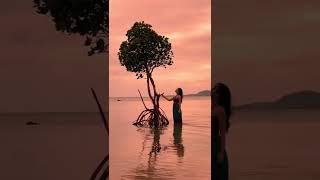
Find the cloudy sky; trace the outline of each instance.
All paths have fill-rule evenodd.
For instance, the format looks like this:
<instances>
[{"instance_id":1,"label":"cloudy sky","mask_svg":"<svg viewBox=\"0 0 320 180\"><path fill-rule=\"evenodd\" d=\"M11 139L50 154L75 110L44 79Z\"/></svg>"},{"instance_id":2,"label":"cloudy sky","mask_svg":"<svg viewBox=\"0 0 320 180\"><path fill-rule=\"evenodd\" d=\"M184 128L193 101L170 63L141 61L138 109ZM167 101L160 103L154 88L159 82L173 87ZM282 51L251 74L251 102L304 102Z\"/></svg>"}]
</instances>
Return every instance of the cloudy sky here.
<instances>
[{"instance_id":1,"label":"cloudy sky","mask_svg":"<svg viewBox=\"0 0 320 180\"><path fill-rule=\"evenodd\" d=\"M320 91L320 73L319 69L320 65L320 55L319 46L320 38L319 34L320 30L320 1L308 0L303 1L289 0L274 1L236 0L216 0L213 5L214 9L213 30L214 42L213 70L215 82L220 81L227 83L232 90L235 104L242 104L257 101L266 101L273 100L285 94L301 90L313 90Z\"/></svg>"},{"instance_id":2,"label":"cloudy sky","mask_svg":"<svg viewBox=\"0 0 320 180\"><path fill-rule=\"evenodd\" d=\"M164 92L172 95L177 87L182 87L186 93L195 93L202 90L210 89L211 85L211 0L205 0L189 1L181 0L152 0L138 0L134 1L130 0L117 0L115 1L110 1L110 59L109 66L110 72L110 96L117 97L138 96L137 88L141 90L143 94L146 94L146 81L141 79L137 80L134 73L126 71L125 67L120 65L117 55L119 47L122 41L126 40L126 33L136 21L144 21L152 25L154 30L160 34L169 37L174 52L173 65L166 69L162 68L155 70L154 78L159 92Z\"/></svg>"},{"instance_id":3,"label":"cloudy sky","mask_svg":"<svg viewBox=\"0 0 320 180\"><path fill-rule=\"evenodd\" d=\"M235 104L241 104L256 101L272 100L290 92L307 89L320 91L319 77L320 57L319 45L320 39L320 2L311 0L301 1L288 0L259 2L252 0L220 0L214 2L212 11L214 15L212 27L213 35L213 70L215 82L220 81L225 82L231 87ZM0 97L0 112L61 111L91 111L97 109L93 103L89 88L94 86L100 95L106 97L107 91L107 54L88 57L81 37L71 36L56 32L50 18L36 14L31 1L22 1L14 0L1 2L0 7L1 34L0 73L1 90ZM159 33L169 37L173 45L174 57L174 65L166 69L156 70L155 79L159 90L171 95L176 87L183 87L186 93L194 93L201 90L210 88L211 56L211 8L209 0L187 1L152 1L144 0L130 1L118 0L110 2L110 59L109 63L110 83L110 96L137 96L137 89L141 89L145 95L146 85L145 80L136 80L134 73L127 72L124 67L120 66L117 54L120 44L125 38L125 34L135 21L144 21L153 25L154 29Z\"/></svg>"},{"instance_id":4,"label":"cloudy sky","mask_svg":"<svg viewBox=\"0 0 320 180\"><path fill-rule=\"evenodd\" d=\"M97 111L96 105L91 95L90 88L94 86L102 102L106 102L107 96L107 54L104 54L92 57L87 57L87 49L83 46L84 42L83 37L73 36L68 36L55 30L54 25L50 18L46 16L38 15L33 7L33 0L13 0L0 2L1 41L0 46L1 51L0 56L0 113L13 112L27 112L68 111L74 112L93 111Z\"/></svg>"}]
</instances>

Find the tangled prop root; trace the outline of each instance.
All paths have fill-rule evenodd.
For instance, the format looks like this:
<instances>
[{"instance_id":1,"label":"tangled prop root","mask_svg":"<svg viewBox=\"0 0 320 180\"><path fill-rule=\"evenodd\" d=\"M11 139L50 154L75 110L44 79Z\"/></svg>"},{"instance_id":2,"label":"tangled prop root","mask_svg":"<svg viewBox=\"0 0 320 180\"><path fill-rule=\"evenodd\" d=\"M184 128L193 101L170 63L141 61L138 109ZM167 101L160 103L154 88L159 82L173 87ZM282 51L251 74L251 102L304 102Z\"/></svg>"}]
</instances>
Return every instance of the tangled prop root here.
<instances>
[{"instance_id":1,"label":"tangled prop root","mask_svg":"<svg viewBox=\"0 0 320 180\"><path fill-rule=\"evenodd\" d=\"M157 114L154 109L146 109L140 113L140 114L137 119L132 124L138 127L163 127L168 125L169 123L168 119L165 114L163 110L160 108L158 109L160 109Z\"/></svg>"}]
</instances>

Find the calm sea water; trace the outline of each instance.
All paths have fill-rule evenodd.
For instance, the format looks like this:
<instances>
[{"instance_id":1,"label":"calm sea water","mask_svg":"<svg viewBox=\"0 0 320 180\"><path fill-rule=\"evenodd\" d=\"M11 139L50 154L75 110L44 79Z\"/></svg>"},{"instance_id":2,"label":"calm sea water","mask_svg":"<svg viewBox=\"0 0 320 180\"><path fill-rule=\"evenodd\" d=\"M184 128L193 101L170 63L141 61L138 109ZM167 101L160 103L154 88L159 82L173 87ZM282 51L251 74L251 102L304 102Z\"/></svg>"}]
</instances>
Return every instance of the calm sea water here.
<instances>
[{"instance_id":1,"label":"calm sea water","mask_svg":"<svg viewBox=\"0 0 320 180\"><path fill-rule=\"evenodd\" d=\"M183 103L183 128L174 128L172 123L166 128L157 131L146 128L137 128L131 125L132 121L136 119L143 107L139 99L134 98L114 99L110 99L110 173L111 179L210 179L211 158L210 125L210 99L205 97L186 97ZM38 113L33 114L22 114L0 115L0 139L1 143L0 154L0 166L2 170L0 174L0 179L30 179L39 180L72 179L83 180L88 179L98 164L108 152L107 142L108 138L98 113ZM227 147L230 163L230 179L243 180L304 180L320 179L319 163L320 159L320 110L287 110L285 111L235 111L231 119L231 128L227 138ZM171 103L166 101L161 104L172 122ZM34 121L39 122L40 126L25 126L26 121Z\"/></svg>"},{"instance_id":2,"label":"calm sea water","mask_svg":"<svg viewBox=\"0 0 320 180\"><path fill-rule=\"evenodd\" d=\"M132 125L133 122L144 108L139 98L120 98L118 102L118 98L110 98L109 120L110 124L110 179L160 179L207 180L211 179L211 103L209 97L186 97L182 103L183 123L182 128L174 128L172 120L172 102L161 101L161 105L169 118L170 123L168 127L158 130L153 130L149 128L138 128Z\"/></svg>"},{"instance_id":3,"label":"calm sea water","mask_svg":"<svg viewBox=\"0 0 320 180\"><path fill-rule=\"evenodd\" d=\"M319 162L320 164L320 145L319 141L320 133L320 110L284 110L282 111L236 111L231 119L231 128L227 138L228 138L227 148L230 162L230 179L243 180L298 180L302 179L307 180L313 180L320 179Z\"/></svg>"},{"instance_id":4,"label":"calm sea water","mask_svg":"<svg viewBox=\"0 0 320 180\"><path fill-rule=\"evenodd\" d=\"M102 122L99 113L34 113L32 114L20 114L0 115L0 140L1 144L0 153L0 167L1 171L0 176L0 180L16 180L20 179L31 180L88 180L100 162L108 152L108 138ZM40 123L40 125L34 126L27 126L25 122L34 121Z\"/></svg>"}]
</instances>

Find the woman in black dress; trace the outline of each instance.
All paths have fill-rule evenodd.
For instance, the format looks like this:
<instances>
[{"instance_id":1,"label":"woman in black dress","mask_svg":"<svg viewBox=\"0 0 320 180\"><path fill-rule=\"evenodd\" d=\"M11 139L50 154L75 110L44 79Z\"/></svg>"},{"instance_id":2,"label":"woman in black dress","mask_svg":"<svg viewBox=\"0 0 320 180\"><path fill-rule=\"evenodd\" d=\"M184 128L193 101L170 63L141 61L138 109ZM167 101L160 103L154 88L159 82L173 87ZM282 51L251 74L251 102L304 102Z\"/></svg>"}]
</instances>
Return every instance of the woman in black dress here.
<instances>
[{"instance_id":1,"label":"woman in black dress","mask_svg":"<svg viewBox=\"0 0 320 180\"><path fill-rule=\"evenodd\" d=\"M213 158L214 159L213 166L213 174L214 180L228 180L229 173L229 169L228 160L226 149L226 135L229 129L230 125L229 121L231 113L231 94L229 88L225 84L221 83L217 83L214 87L212 91L213 113L213 153L214 151Z\"/></svg>"}]
</instances>

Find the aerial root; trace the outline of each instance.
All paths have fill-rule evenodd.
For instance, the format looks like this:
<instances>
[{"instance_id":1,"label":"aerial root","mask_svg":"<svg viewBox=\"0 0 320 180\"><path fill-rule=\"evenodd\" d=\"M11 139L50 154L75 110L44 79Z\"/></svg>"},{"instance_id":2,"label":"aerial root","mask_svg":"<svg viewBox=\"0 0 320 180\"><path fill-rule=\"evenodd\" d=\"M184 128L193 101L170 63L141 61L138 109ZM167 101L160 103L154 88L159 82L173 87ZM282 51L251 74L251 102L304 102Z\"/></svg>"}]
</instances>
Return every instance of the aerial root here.
<instances>
[{"instance_id":1,"label":"aerial root","mask_svg":"<svg viewBox=\"0 0 320 180\"><path fill-rule=\"evenodd\" d=\"M163 110L161 108L158 112L157 110L158 114L154 109L145 109L145 110L141 112L137 119L132 124L138 127L163 127L168 125L169 123L168 119L165 114Z\"/></svg>"}]
</instances>

